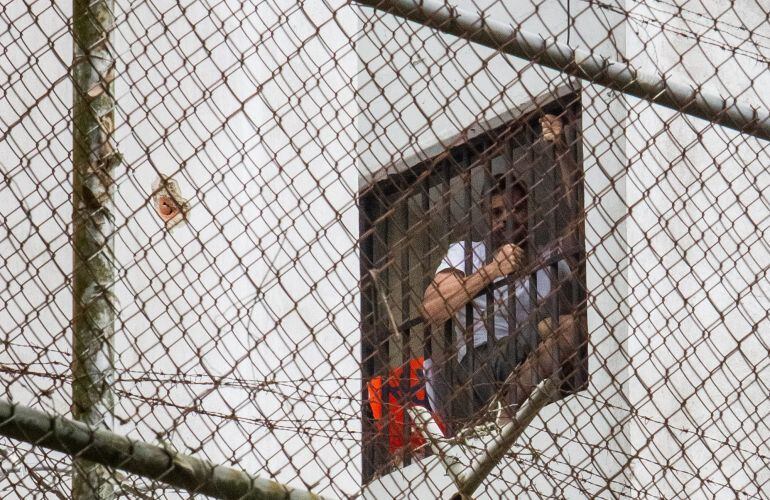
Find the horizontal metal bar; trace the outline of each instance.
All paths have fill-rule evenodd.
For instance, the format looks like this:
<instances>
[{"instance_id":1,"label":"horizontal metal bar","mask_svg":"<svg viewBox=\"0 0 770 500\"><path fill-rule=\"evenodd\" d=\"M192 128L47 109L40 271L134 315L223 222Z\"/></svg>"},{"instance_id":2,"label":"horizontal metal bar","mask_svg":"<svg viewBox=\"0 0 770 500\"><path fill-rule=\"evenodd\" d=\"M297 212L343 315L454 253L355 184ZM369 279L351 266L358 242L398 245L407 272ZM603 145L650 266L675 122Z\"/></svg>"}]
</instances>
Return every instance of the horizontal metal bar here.
<instances>
[{"instance_id":1,"label":"horizontal metal bar","mask_svg":"<svg viewBox=\"0 0 770 500\"><path fill-rule=\"evenodd\" d=\"M675 110L688 115L704 119L728 128L766 140L770 139L770 111L766 108L759 109L733 98L701 92L701 85L693 86L641 71L627 63L623 63L563 44L519 29L515 26L491 19L486 15L464 10L433 0L355 0L359 3L479 44L568 74Z\"/></svg>"},{"instance_id":2,"label":"horizontal metal bar","mask_svg":"<svg viewBox=\"0 0 770 500\"><path fill-rule=\"evenodd\" d=\"M212 464L203 460L144 442L132 440L125 436L102 429L94 429L82 423L58 416L54 416L23 406L0 400L0 435L40 447L61 452L80 459L84 459L158 481L191 493L207 495L219 499L284 499L309 500L323 498L307 491L294 489L277 482L255 477L236 469Z\"/></svg>"}]
</instances>

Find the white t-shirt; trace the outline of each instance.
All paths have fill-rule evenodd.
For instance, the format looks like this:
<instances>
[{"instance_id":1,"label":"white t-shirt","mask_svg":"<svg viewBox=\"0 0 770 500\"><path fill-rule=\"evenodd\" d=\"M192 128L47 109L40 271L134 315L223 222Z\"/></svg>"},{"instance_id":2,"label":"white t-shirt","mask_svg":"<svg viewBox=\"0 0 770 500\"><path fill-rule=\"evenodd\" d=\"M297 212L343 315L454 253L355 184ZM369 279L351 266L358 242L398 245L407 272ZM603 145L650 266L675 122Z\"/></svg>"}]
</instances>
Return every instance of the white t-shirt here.
<instances>
[{"instance_id":1,"label":"white t-shirt","mask_svg":"<svg viewBox=\"0 0 770 500\"><path fill-rule=\"evenodd\" d=\"M508 285L504 285L494 290L494 324L495 338L499 339L507 336L509 331ZM529 277L524 277L514 282L515 292L515 320L517 325L529 319L532 309L529 290L530 284ZM484 314L487 298L485 293L473 300L473 346L479 346L487 343L487 331L484 321ZM438 265L436 273L447 269L454 268L465 273L465 242L460 241L450 245L446 255ZM466 306L462 306L456 314L455 333L459 361L465 356L466 347L463 333L466 323ZM471 273L475 272L486 263L486 250L484 242L472 242L471 251L472 262ZM538 303L541 303L550 291L550 285L549 272L545 269L539 269L536 273ZM561 259L558 263L558 279L563 280L570 273L569 266ZM506 279L499 277L495 282Z\"/></svg>"}]
</instances>

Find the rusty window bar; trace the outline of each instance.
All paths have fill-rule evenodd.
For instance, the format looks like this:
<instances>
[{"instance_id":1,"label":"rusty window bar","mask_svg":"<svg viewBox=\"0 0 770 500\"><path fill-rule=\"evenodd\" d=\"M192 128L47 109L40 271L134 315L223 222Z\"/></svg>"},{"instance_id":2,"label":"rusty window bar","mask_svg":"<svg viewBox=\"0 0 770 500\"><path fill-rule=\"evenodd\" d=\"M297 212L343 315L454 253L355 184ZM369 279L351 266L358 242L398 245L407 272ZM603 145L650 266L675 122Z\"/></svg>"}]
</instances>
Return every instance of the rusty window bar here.
<instances>
[{"instance_id":1,"label":"rusty window bar","mask_svg":"<svg viewBox=\"0 0 770 500\"><path fill-rule=\"evenodd\" d=\"M528 217L527 250L528 262L533 263L537 262L537 255L535 235L535 228L536 216L539 212L539 205L533 195L537 179L535 168L537 159L535 155L534 145L537 138L533 129L530 125L526 130L529 157L527 202L528 206ZM532 328L537 332L538 318L538 313L536 305L538 303L537 282L537 273L534 272L529 275L529 289L530 319Z\"/></svg>"},{"instance_id":2,"label":"rusty window bar","mask_svg":"<svg viewBox=\"0 0 770 500\"><path fill-rule=\"evenodd\" d=\"M491 170L491 154L486 151L488 143L484 142L481 145L484 168L484 182L485 186L483 193L484 213L487 219L487 230L484 238L485 254L485 263L491 262L493 257L492 224L492 208L491 204L492 190L494 186L494 181ZM488 348L493 349L496 341L495 322L495 307L494 290L491 286L486 288L485 299L484 324L486 332Z\"/></svg>"},{"instance_id":3,"label":"rusty window bar","mask_svg":"<svg viewBox=\"0 0 770 500\"><path fill-rule=\"evenodd\" d=\"M559 180L556 153L555 148L551 145L546 145L546 155L542 159L547 159L548 169L544 174L549 176L551 185L549 192L550 196L549 213L547 219L548 239L550 245L556 240L558 231L558 218L560 199L558 195L559 190ZM545 273L549 282L548 286L547 309L550 320L550 334L553 335L558 330L560 315L558 299L561 285L558 272L559 261L555 260L543 268L549 271ZM562 359L558 341L553 346L553 355L557 363Z\"/></svg>"},{"instance_id":4,"label":"rusty window bar","mask_svg":"<svg viewBox=\"0 0 770 500\"><path fill-rule=\"evenodd\" d=\"M412 356L411 345L411 329L407 328L400 333L401 349L401 378L400 382L401 388L399 392L401 399L399 404L403 409L412 401L413 397L411 381L411 360ZM401 269L407 271L405 275L401 277L401 311L402 317L410 317L410 273L409 239L408 237L401 254ZM409 413L403 411L402 441L404 445L403 466L411 464L411 450L410 446L411 438L410 431L411 425ZM410 226L410 209L409 200L406 200L404 210L404 226L408 234Z\"/></svg>"},{"instance_id":5,"label":"rusty window bar","mask_svg":"<svg viewBox=\"0 0 770 500\"><path fill-rule=\"evenodd\" d=\"M516 333L518 325L518 319L516 313L516 304L517 300L515 290L515 279L511 276L507 276L505 280L508 287L507 307L508 313L508 334L511 340ZM506 179L506 199L510 201L513 197L514 186L512 180L514 173L513 148L510 139L505 142L503 154L505 163L505 170L504 175ZM513 214L506 219L506 228L507 238L509 241L513 240ZM511 206L512 214L515 207Z\"/></svg>"},{"instance_id":6,"label":"rusty window bar","mask_svg":"<svg viewBox=\"0 0 770 500\"><path fill-rule=\"evenodd\" d=\"M444 350L439 359L445 366L441 367L440 372L444 378L443 383L450 386L455 377L455 375L451 361L456 354L453 339L453 322L451 317L444 325L443 332L443 346L436 346L440 349ZM445 160L442 170L442 197L444 205L444 211L447 228L452 227L451 206L451 165L450 160ZM441 402L444 406L448 421L446 425L450 426L450 433L455 431L452 427L453 414L451 402ZM441 399L441 394L436 396Z\"/></svg>"},{"instance_id":7,"label":"rusty window bar","mask_svg":"<svg viewBox=\"0 0 770 500\"><path fill-rule=\"evenodd\" d=\"M467 149L463 151L463 165L465 169L463 176L464 183L465 205L468 217L467 220L465 240L464 245L464 273L466 277L473 273L473 261L472 228L473 224L472 211L472 172L469 166L469 155ZM471 374L474 372L476 362L474 348L475 341L474 314L474 298L465 305L466 314L464 331L465 351L464 356L468 356Z\"/></svg>"}]
</instances>

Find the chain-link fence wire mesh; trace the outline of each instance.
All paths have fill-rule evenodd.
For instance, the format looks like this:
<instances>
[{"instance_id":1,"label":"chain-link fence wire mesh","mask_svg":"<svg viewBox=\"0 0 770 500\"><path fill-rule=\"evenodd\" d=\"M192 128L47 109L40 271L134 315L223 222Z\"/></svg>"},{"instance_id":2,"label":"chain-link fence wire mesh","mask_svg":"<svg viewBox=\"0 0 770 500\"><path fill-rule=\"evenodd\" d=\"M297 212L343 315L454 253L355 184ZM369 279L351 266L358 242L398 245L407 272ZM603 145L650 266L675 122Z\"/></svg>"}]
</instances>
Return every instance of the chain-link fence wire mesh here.
<instances>
[{"instance_id":1,"label":"chain-link fence wire mesh","mask_svg":"<svg viewBox=\"0 0 770 500\"><path fill-rule=\"evenodd\" d=\"M713 122L692 117L693 100L673 110L582 79L575 62L559 71L440 31L452 23L422 25L387 12L410 11L406 2L381 3L378 10L348 2L126 1L82 3L97 38L73 58L79 28L70 3L10 1L0 8L1 209L0 322L4 343L0 363L6 399L54 414L74 416L73 385L75 267L94 277L94 258L77 259L73 203L75 103L86 102L80 116L114 114L114 131L104 132L120 159L111 171L111 208L87 211L85 218L103 216L105 242L94 254L115 266L109 283L99 284L114 320L114 334L95 338L110 343L113 362L94 363L93 385L110 389L115 407L98 425L158 445L332 497L438 497L458 490L405 409L415 404L431 406L463 468L498 431L492 424L523 397L490 399L510 373L532 368L512 392L526 395L534 382L555 375L563 385L560 400L545 406L475 492L478 497L736 497L762 497L768 494L768 282L768 147L756 122L737 127L716 108ZM753 108L760 118L768 114L769 9L759 1L511 1L459 2L454 6L548 40L531 59L560 43ZM3 437L0 489L4 498L68 498L83 461ZM423 299L444 259L456 278L475 274L507 241L523 248L522 264L494 290L482 283L476 307L435 308L431 328ZM174 498L190 495L159 482L107 468L106 484L86 485L86 493L141 498ZM493 231L496 175L508 177L502 200L523 199L525 210ZM78 67L94 68L107 90L78 89L73 76ZM574 318L573 335L554 334L544 319ZM487 378L457 375L469 366L474 373L495 366ZM489 342L464 342L463 331L476 333ZM439 375L443 366L453 373L442 392ZM107 95L108 109L98 109L89 99ZM91 316L80 317L90 328L107 328ZM542 338L569 339L555 349ZM114 21L93 15L108 6ZM535 362L537 350L554 362Z\"/></svg>"}]
</instances>

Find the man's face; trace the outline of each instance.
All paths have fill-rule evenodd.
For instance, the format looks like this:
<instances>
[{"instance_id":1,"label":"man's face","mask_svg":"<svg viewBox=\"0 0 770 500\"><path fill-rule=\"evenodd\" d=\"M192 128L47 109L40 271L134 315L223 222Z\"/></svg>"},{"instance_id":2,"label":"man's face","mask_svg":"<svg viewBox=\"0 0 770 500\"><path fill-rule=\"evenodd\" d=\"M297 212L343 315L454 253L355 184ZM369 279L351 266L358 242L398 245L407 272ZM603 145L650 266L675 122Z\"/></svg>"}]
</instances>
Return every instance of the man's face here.
<instances>
[{"instance_id":1,"label":"man's face","mask_svg":"<svg viewBox=\"0 0 770 500\"><path fill-rule=\"evenodd\" d=\"M509 197L501 194L493 195L490 201L492 236L492 241L496 247L503 243L513 243L520 245L525 242L527 234L527 224L528 214L526 197L517 190L514 190ZM510 218L512 224L512 228L510 234L507 230L507 223Z\"/></svg>"}]
</instances>

